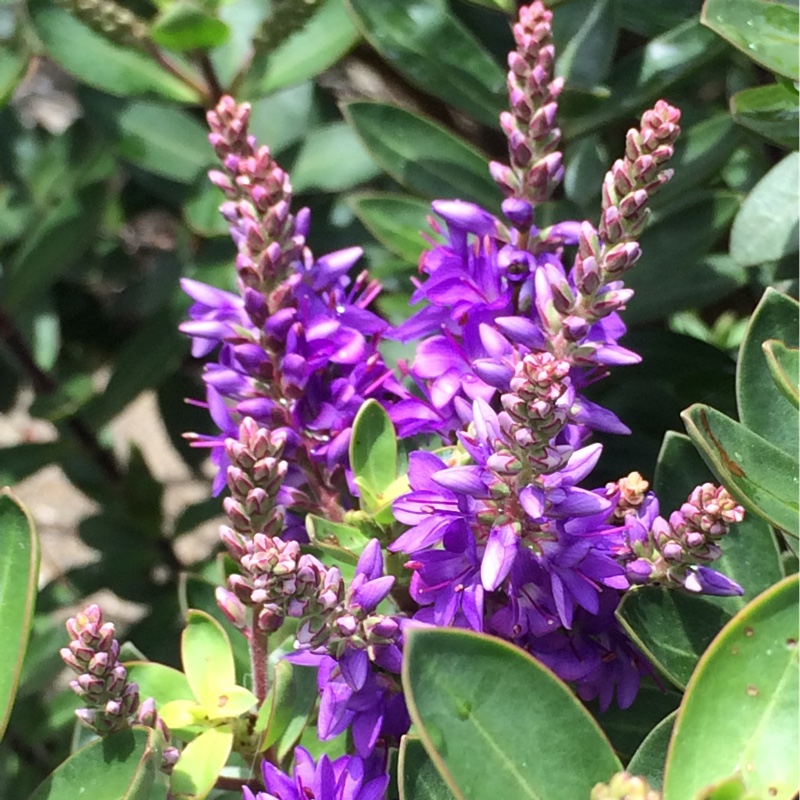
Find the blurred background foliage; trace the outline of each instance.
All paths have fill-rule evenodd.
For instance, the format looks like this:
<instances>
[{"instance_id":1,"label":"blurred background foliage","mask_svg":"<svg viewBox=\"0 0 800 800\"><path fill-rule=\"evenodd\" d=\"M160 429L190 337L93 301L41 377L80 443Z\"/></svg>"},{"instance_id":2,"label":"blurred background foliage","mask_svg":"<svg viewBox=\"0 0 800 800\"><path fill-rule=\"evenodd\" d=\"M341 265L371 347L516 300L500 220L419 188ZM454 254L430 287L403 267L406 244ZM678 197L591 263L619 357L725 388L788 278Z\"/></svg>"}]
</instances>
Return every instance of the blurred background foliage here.
<instances>
[{"instance_id":1,"label":"blurred background foliage","mask_svg":"<svg viewBox=\"0 0 800 800\"><path fill-rule=\"evenodd\" d=\"M364 248L364 263L385 285L379 307L393 321L404 319L431 198L459 196L498 211L501 196L488 175L487 160L505 160L505 141L496 119L505 105L505 57L512 44L508 19L517 11L511 0L130 0L0 0L0 412L23 408L50 426L0 449L1 483L15 484L54 463L97 510L81 521L76 534L97 553L95 562L72 569L43 586L20 694L0 755L0 796L23 797L69 751L76 700L60 681L64 608L104 588L146 610L126 635L149 657L176 664L181 607L214 608L208 577L216 571L215 552L204 552L188 577L174 542L218 513L219 501L203 499L176 514L164 515L164 488L138 448L113 449L109 426L142 392L152 392L169 438L192 475L203 481L203 452L187 448L182 432L211 429L206 411L183 401L201 396L200 369L176 327L188 305L177 283L182 275L231 289L233 247L217 208L222 196L204 177L214 158L205 136L204 111L225 91L252 103L252 129L291 173L297 201L314 212L310 243L318 254L353 244ZM655 200L652 221L642 239L644 256L628 279L637 293L625 317L631 328L626 344L645 358L597 386L592 398L613 409L633 430L632 436L609 439L598 483L637 469L650 479L665 431L683 429L678 413L693 402L704 402L735 418L735 355L749 316L768 285L796 296L798 129L797 1L752 0L582 0L554 1L558 73L567 77L560 114L567 168L563 189L536 220L598 218L602 176L621 151L626 129L660 96L684 112L673 180ZM410 350L387 342L390 357L409 357Z\"/></svg>"}]
</instances>

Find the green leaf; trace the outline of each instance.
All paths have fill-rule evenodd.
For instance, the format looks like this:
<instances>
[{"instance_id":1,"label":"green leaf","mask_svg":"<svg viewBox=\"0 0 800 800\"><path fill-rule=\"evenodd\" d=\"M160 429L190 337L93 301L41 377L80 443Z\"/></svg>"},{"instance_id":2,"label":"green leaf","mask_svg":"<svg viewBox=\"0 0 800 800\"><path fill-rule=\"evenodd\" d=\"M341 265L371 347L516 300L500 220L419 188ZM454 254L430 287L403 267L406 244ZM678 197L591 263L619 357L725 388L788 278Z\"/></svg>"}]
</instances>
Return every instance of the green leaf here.
<instances>
[{"instance_id":1,"label":"green leaf","mask_svg":"<svg viewBox=\"0 0 800 800\"><path fill-rule=\"evenodd\" d=\"M779 339L788 346L797 347L800 342L798 335L798 326L800 322L800 308L797 301L773 289L767 289L752 315L740 347L736 379L737 403L740 421L749 429L793 457L797 456L799 444L797 411L775 387L769 363L763 349L764 342L771 339Z\"/></svg>"},{"instance_id":2,"label":"green leaf","mask_svg":"<svg viewBox=\"0 0 800 800\"><path fill-rule=\"evenodd\" d=\"M150 728L134 727L94 741L80 749L59 766L34 792L28 800L74 800L79 797L90 797L94 800L165 800L166 790L160 770L163 739L160 733Z\"/></svg>"},{"instance_id":3,"label":"green leaf","mask_svg":"<svg viewBox=\"0 0 800 800\"><path fill-rule=\"evenodd\" d=\"M377 240L389 250L410 263L416 264L427 245L421 234L428 227L426 219L431 212L430 204L412 197L387 193L351 194L347 199L356 216Z\"/></svg>"},{"instance_id":4,"label":"green leaf","mask_svg":"<svg viewBox=\"0 0 800 800\"><path fill-rule=\"evenodd\" d=\"M452 14L443 0L347 0L348 7L365 38L384 59L421 89L459 108L486 124L496 126L499 114L505 107L505 73L482 45Z\"/></svg>"},{"instance_id":5,"label":"green leaf","mask_svg":"<svg viewBox=\"0 0 800 800\"><path fill-rule=\"evenodd\" d=\"M221 625L205 612L191 609L187 616L187 623L182 636L181 645L182 662L187 680L197 700L205 707L212 710L219 706L220 697L236 683L234 660L229 639Z\"/></svg>"},{"instance_id":6,"label":"green leaf","mask_svg":"<svg viewBox=\"0 0 800 800\"><path fill-rule=\"evenodd\" d=\"M303 83L279 90L252 102L249 120L249 130L261 143L268 144L272 154L276 155L307 135L318 122L319 114L315 100L315 84L310 80ZM218 196L222 197L220 190L216 189Z\"/></svg>"},{"instance_id":7,"label":"green leaf","mask_svg":"<svg viewBox=\"0 0 800 800\"><path fill-rule=\"evenodd\" d=\"M398 779L400 800L454 800L454 796L419 738L412 736L406 735L401 738L399 751L398 772Z\"/></svg>"},{"instance_id":8,"label":"green leaf","mask_svg":"<svg viewBox=\"0 0 800 800\"><path fill-rule=\"evenodd\" d=\"M700 192L683 208L667 210L647 228L640 238L642 258L626 276L626 285L636 292L624 316L629 324L659 319L681 309L702 307L721 298L747 282L746 272L724 256L706 255L728 226L739 206L738 196L727 192Z\"/></svg>"},{"instance_id":9,"label":"green leaf","mask_svg":"<svg viewBox=\"0 0 800 800\"><path fill-rule=\"evenodd\" d=\"M570 15L577 18L579 26L565 47L561 48L555 67L556 75L563 76L570 87L579 87L588 90L602 83L608 76L616 46L618 31L616 0L580 0L569 4L563 10L562 16Z\"/></svg>"},{"instance_id":10,"label":"green leaf","mask_svg":"<svg viewBox=\"0 0 800 800\"><path fill-rule=\"evenodd\" d=\"M361 407L354 421L350 444L350 462L354 475L360 486L378 499L393 482L397 476L397 438L393 424L384 408L376 400L368 400Z\"/></svg>"},{"instance_id":11,"label":"green leaf","mask_svg":"<svg viewBox=\"0 0 800 800\"><path fill-rule=\"evenodd\" d=\"M621 769L619 762L593 718L560 680L524 652L503 641L459 629L416 628L407 632L402 679L412 721L419 727L424 746L456 796L479 800L502 798L564 800L587 796L595 784ZM531 743L536 742L534 758Z\"/></svg>"},{"instance_id":12,"label":"green leaf","mask_svg":"<svg viewBox=\"0 0 800 800\"><path fill-rule=\"evenodd\" d=\"M309 537L314 545L328 552L330 547L337 558L355 564L369 540L359 528L331 521L309 513L306 517L306 527Z\"/></svg>"},{"instance_id":13,"label":"green leaf","mask_svg":"<svg viewBox=\"0 0 800 800\"><path fill-rule=\"evenodd\" d=\"M176 669L158 663L145 661L130 661L123 663L127 670L129 680L138 684L140 696L143 700L151 697L155 699L158 707L177 700L191 700L195 698L185 675Z\"/></svg>"},{"instance_id":14,"label":"green leaf","mask_svg":"<svg viewBox=\"0 0 800 800\"><path fill-rule=\"evenodd\" d=\"M798 136L798 123L800 116L798 105L798 92L794 88L783 83L777 83L767 86L761 86L742 90L731 96L730 109L734 120L739 124L767 138L785 148L792 150L797 150L800 140Z\"/></svg>"},{"instance_id":15,"label":"green leaf","mask_svg":"<svg viewBox=\"0 0 800 800\"><path fill-rule=\"evenodd\" d=\"M305 138L303 144L291 170L292 184L295 193L301 193L314 189L329 192L338 192L349 189L374 177L380 171L350 127L345 122L336 122L315 128Z\"/></svg>"},{"instance_id":16,"label":"green leaf","mask_svg":"<svg viewBox=\"0 0 800 800\"><path fill-rule=\"evenodd\" d=\"M106 200L107 191L103 184L95 184L63 199L37 224L27 233L24 244L18 249L8 266L7 281L3 292L4 306L7 310L14 311L24 306L34 298L45 293L53 284L79 264L94 240Z\"/></svg>"},{"instance_id":17,"label":"green leaf","mask_svg":"<svg viewBox=\"0 0 800 800\"><path fill-rule=\"evenodd\" d=\"M28 11L35 30L50 56L69 73L86 84L118 96L141 96L155 94L182 102L197 103L200 99L196 91L163 69L156 63L138 51L111 42L82 24L68 12L54 6L45 0L32 0L28 4Z\"/></svg>"},{"instance_id":18,"label":"green leaf","mask_svg":"<svg viewBox=\"0 0 800 800\"><path fill-rule=\"evenodd\" d=\"M702 22L753 60L770 70L786 76L795 81L800 80L800 69L798 63L798 52L800 45L798 30L800 19L797 6L768 0L705 0L702 13Z\"/></svg>"},{"instance_id":19,"label":"green leaf","mask_svg":"<svg viewBox=\"0 0 800 800\"><path fill-rule=\"evenodd\" d=\"M314 77L341 59L358 41L359 35L344 6L344 0L326 0L303 28L281 44L270 54L266 71L259 70L257 65L250 71L242 87L242 97L253 97L266 94L280 88L299 83Z\"/></svg>"},{"instance_id":20,"label":"green leaf","mask_svg":"<svg viewBox=\"0 0 800 800\"><path fill-rule=\"evenodd\" d=\"M210 184L205 175L197 180L196 187L183 205L183 218L189 228L195 233L205 238L222 237L229 237L229 225L222 216L219 209L225 197L216 186Z\"/></svg>"},{"instance_id":21,"label":"green leaf","mask_svg":"<svg viewBox=\"0 0 800 800\"><path fill-rule=\"evenodd\" d=\"M800 372L800 350L796 348L787 348L783 342L776 340L767 340L761 345L771 374L776 386L795 408L800 407L800 398L798 390L798 376Z\"/></svg>"},{"instance_id":22,"label":"green leaf","mask_svg":"<svg viewBox=\"0 0 800 800\"><path fill-rule=\"evenodd\" d=\"M792 535L798 536L798 504L797 500L799 464L796 460L748 429L717 411L701 404L695 404L681 414L689 436L716 477L745 508Z\"/></svg>"},{"instance_id":23,"label":"green leaf","mask_svg":"<svg viewBox=\"0 0 800 800\"><path fill-rule=\"evenodd\" d=\"M663 785L663 778L668 747L678 711L674 711L665 718L654 727L633 756L626 769L629 773L645 778L653 789L660 790Z\"/></svg>"},{"instance_id":24,"label":"green leaf","mask_svg":"<svg viewBox=\"0 0 800 800\"><path fill-rule=\"evenodd\" d=\"M587 211L587 215L594 215L598 207L604 177L611 161L608 151L598 134L591 134L567 145L564 154L565 171L564 182L564 190L567 198Z\"/></svg>"},{"instance_id":25,"label":"green leaf","mask_svg":"<svg viewBox=\"0 0 800 800\"><path fill-rule=\"evenodd\" d=\"M19 684L35 607L40 556L39 540L32 517L8 489L4 488L0 492L0 636L4 645L0 649L0 741L6 728Z\"/></svg>"},{"instance_id":26,"label":"green leaf","mask_svg":"<svg viewBox=\"0 0 800 800\"><path fill-rule=\"evenodd\" d=\"M679 591L653 587L638 587L626 593L616 612L617 618L631 638L668 679L681 689L685 687L700 657L712 640L730 618L731 614L702 597L690 596Z\"/></svg>"},{"instance_id":27,"label":"green leaf","mask_svg":"<svg viewBox=\"0 0 800 800\"><path fill-rule=\"evenodd\" d=\"M738 582L745 589L742 597L705 597L704 599L731 613L737 611L752 599L780 580L783 576L777 543L769 526L757 516L748 513L743 522L733 526L721 543L722 557L713 563L713 568ZM695 487L715 479L687 436L670 431L666 434L658 459L653 486L664 516L679 508Z\"/></svg>"},{"instance_id":28,"label":"green leaf","mask_svg":"<svg viewBox=\"0 0 800 800\"><path fill-rule=\"evenodd\" d=\"M457 198L479 203L494 211L500 207L500 193L489 175L487 162L482 154L435 123L397 107L381 103L364 101L349 103L343 109L346 118L363 142L376 162L390 175L404 185L430 198Z\"/></svg>"},{"instance_id":29,"label":"green leaf","mask_svg":"<svg viewBox=\"0 0 800 800\"><path fill-rule=\"evenodd\" d=\"M664 800L685 800L696 795L703 788L737 774L753 796L789 800L797 792L799 755L797 715L798 695L798 577L794 575L771 588L753 601L728 624L704 655L692 678L677 719L669 751L664 784Z\"/></svg>"},{"instance_id":30,"label":"green leaf","mask_svg":"<svg viewBox=\"0 0 800 800\"><path fill-rule=\"evenodd\" d=\"M219 775L227 762L233 743L233 733L228 726L224 726L207 730L186 745L173 769L170 781L170 796L176 800L202 800L210 794Z\"/></svg>"},{"instance_id":31,"label":"green leaf","mask_svg":"<svg viewBox=\"0 0 800 800\"><path fill-rule=\"evenodd\" d=\"M276 750L279 760L283 759L292 749L303 733L318 696L316 669L293 665L282 659L276 665L270 693L261 710L255 727L255 731L266 730L266 736L262 744L262 751L277 744ZM266 718L264 712L265 708L269 712Z\"/></svg>"},{"instance_id":32,"label":"green leaf","mask_svg":"<svg viewBox=\"0 0 800 800\"><path fill-rule=\"evenodd\" d=\"M629 54L617 62L608 81L609 95L599 98L580 114L570 113L570 93L564 94L562 127L566 140L573 139L633 114L638 115L651 103L664 93L667 88L695 72L725 52L725 44L712 33L701 26L696 17L651 40L645 47Z\"/></svg>"},{"instance_id":33,"label":"green leaf","mask_svg":"<svg viewBox=\"0 0 800 800\"><path fill-rule=\"evenodd\" d=\"M466 0L475 5L484 7L492 10L505 12L506 14L515 15L516 11L514 0Z\"/></svg>"},{"instance_id":34,"label":"green leaf","mask_svg":"<svg viewBox=\"0 0 800 800\"><path fill-rule=\"evenodd\" d=\"M796 152L788 155L771 169L758 183L745 199L734 221L731 233L730 252L735 261L742 266L751 266L777 260L798 251L798 208L797 187L799 175L800 155Z\"/></svg>"},{"instance_id":35,"label":"green leaf","mask_svg":"<svg viewBox=\"0 0 800 800\"><path fill-rule=\"evenodd\" d=\"M230 30L224 22L210 14L199 5L191 0L176 0L166 6L150 25L150 35L156 44L178 51L213 48L225 42L230 37Z\"/></svg>"}]
</instances>

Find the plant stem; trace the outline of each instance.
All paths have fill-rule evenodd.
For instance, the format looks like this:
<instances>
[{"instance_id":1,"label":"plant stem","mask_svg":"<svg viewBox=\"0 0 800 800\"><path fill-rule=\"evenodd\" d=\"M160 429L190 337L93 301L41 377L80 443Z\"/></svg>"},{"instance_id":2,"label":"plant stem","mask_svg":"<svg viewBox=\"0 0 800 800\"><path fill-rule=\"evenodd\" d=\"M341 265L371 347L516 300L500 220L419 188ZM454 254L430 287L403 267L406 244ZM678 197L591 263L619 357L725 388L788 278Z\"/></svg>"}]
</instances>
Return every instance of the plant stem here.
<instances>
[{"instance_id":1,"label":"plant stem","mask_svg":"<svg viewBox=\"0 0 800 800\"><path fill-rule=\"evenodd\" d=\"M200 97L202 104L207 107L212 107L215 101L212 97L213 92L212 88L203 84L192 74L188 72L162 52L154 43L147 41L145 48L145 52L157 62L163 69L171 74L192 89L197 92Z\"/></svg>"},{"instance_id":2,"label":"plant stem","mask_svg":"<svg viewBox=\"0 0 800 800\"><path fill-rule=\"evenodd\" d=\"M210 97L209 107L214 107L225 93L213 64L207 52L202 51L197 54L197 63L205 79Z\"/></svg>"},{"instance_id":3,"label":"plant stem","mask_svg":"<svg viewBox=\"0 0 800 800\"><path fill-rule=\"evenodd\" d=\"M268 665L268 638L266 634L258 631L256 611L253 611L252 626L247 637L250 651L250 657L253 682L253 691L261 705L265 700L269 690Z\"/></svg>"}]
</instances>

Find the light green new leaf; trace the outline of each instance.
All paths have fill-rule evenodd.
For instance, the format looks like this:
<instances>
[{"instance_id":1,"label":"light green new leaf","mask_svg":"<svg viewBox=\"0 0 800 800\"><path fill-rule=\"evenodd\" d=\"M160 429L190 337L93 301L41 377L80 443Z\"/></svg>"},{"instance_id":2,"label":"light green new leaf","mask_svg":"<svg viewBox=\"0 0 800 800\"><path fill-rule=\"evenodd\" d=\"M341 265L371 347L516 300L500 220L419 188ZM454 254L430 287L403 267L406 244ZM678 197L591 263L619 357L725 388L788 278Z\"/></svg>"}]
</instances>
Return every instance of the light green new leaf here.
<instances>
[{"instance_id":1,"label":"light green new leaf","mask_svg":"<svg viewBox=\"0 0 800 800\"><path fill-rule=\"evenodd\" d=\"M740 347L736 378L737 409L742 424L792 457L796 457L800 444L797 412L782 393L775 387L770 366L763 348L764 341L778 339L790 347L797 347L799 342L800 307L796 300L770 288L765 293L752 315Z\"/></svg>"},{"instance_id":2,"label":"light green new leaf","mask_svg":"<svg viewBox=\"0 0 800 800\"><path fill-rule=\"evenodd\" d=\"M0 641L4 642L0 650L0 741L5 731L18 687L36 602L40 551L38 536L32 519L27 511L8 489L4 488L0 492Z\"/></svg>"},{"instance_id":3,"label":"light green new leaf","mask_svg":"<svg viewBox=\"0 0 800 800\"><path fill-rule=\"evenodd\" d=\"M306 529L312 543L326 551L331 547L337 559L348 561L353 564L357 563L358 558L369 541L359 528L344 524L331 521L309 513L306 518Z\"/></svg>"},{"instance_id":4,"label":"light green new leaf","mask_svg":"<svg viewBox=\"0 0 800 800\"><path fill-rule=\"evenodd\" d=\"M735 261L742 266L752 266L779 259L798 251L798 199L797 190L800 161L800 154L795 152L788 155L771 169L758 183L746 198L733 223L730 242L730 252Z\"/></svg>"},{"instance_id":5,"label":"light green new leaf","mask_svg":"<svg viewBox=\"0 0 800 800\"><path fill-rule=\"evenodd\" d=\"M400 800L454 800L454 796L433 761L428 754L421 740L414 736L407 735L402 737L400 744L398 766L398 783Z\"/></svg>"},{"instance_id":6,"label":"light green new leaf","mask_svg":"<svg viewBox=\"0 0 800 800\"><path fill-rule=\"evenodd\" d=\"M410 263L416 264L421 254L428 246L421 234L428 228L427 216L432 213L430 203L408 196L385 193L365 193L350 195L347 199L354 213L375 238L389 250Z\"/></svg>"},{"instance_id":7,"label":"light green new leaf","mask_svg":"<svg viewBox=\"0 0 800 800\"><path fill-rule=\"evenodd\" d=\"M397 476L397 438L393 423L384 408L375 400L368 400L362 405L354 421L350 445L350 462L355 477L372 496L378 499L394 481Z\"/></svg>"},{"instance_id":8,"label":"light green new leaf","mask_svg":"<svg viewBox=\"0 0 800 800\"><path fill-rule=\"evenodd\" d=\"M360 101L345 105L343 111L347 120L362 140L376 162L397 181L430 198L455 198L480 203L494 211L499 209L501 198L500 192L489 175L487 159L470 145L429 120L397 107L383 103Z\"/></svg>"},{"instance_id":9,"label":"light green new leaf","mask_svg":"<svg viewBox=\"0 0 800 800\"><path fill-rule=\"evenodd\" d=\"M800 79L798 52L800 48L800 37L798 30L800 19L797 6L772 0L705 0L702 12L702 22L762 66L796 81Z\"/></svg>"},{"instance_id":10,"label":"light green new leaf","mask_svg":"<svg viewBox=\"0 0 800 800\"><path fill-rule=\"evenodd\" d=\"M210 14L200 5L190 0L176 0L166 6L150 26L150 35L157 44L176 51L213 48L225 42L230 37L230 30L224 22Z\"/></svg>"},{"instance_id":11,"label":"light green new leaf","mask_svg":"<svg viewBox=\"0 0 800 800\"><path fill-rule=\"evenodd\" d=\"M798 135L798 125L800 118L799 100L797 90L782 83L777 83L767 86L760 86L739 91L730 98L730 109L734 120L739 124L769 139L783 147L792 150L797 150L800 139Z\"/></svg>"},{"instance_id":12,"label":"light green new leaf","mask_svg":"<svg viewBox=\"0 0 800 800\"><path fill-rule=\"evenodd\" d=\"M729 613L704 598L690 596L678 591L654 587L638 587L627 592L615 613L618 619L629 635L669 680L681 689L685 687L700 657L708 645L731 617Z\"/></svg>"},{"instance_id":13,"label":"light green new leaf","mask_svg":"<svg viewBox=\"0 0 800 800\"><path fill-rule=\"evenodd\" d=\"M176 700L193 700L194 696L185 675L181 672L175 669L159 663L144 661L132 661L123 663L128 672L128 678L139 686L140 698L145 699L153 697L159 707Z\"/></svg>"},{"instance_id":14,"label":"light green new leaf","mask_svg":"<svg viewBox=\"0 0 800 800\"><path fill-rule=\"evenodd\" d=\"M495 126L501 111L505 106L505 73L481 44L448 8L444 0L346 0L357 26L366 39L385 60L423 90L463 110L485 124Z\"/></svg>"},{"instance_id":15,"label":"light green new leaf","mask_svg":"<svg viewBox=\"0 0 800 800\"><path fill-rule=\"evenodd\" d=\"M416 628L407 632L402 679L411 717L420 732L426 749L456 797L472 800L495 800L500 797L521 800L574 800L588 795L594 785L622 768L597 723L559 678L521 650L504 641L460 629Z\"/></svg>"},{"instance_id":16,"label":"light green new leaf","mask_svg":"<svg viewBox=\"0 0 800 800\"><path fill-rule=\"evenodd\" d=\"M712 408L696 403L681 414L689 436L714 474L746 509L764 518L771 524L798 537L798 473L800 469L797 460L738 423Z\"/></svg>"},{"instance_id":17,"label":"light green new leaf","mask_svg":"<svg viewBox=\"0 0 800 800\"><path fill-rule=\"evenodd\" d=\"M182 636L181 645L182 662L187 680L197 701L208 709L214 709L219 705L220 697L236 683L234 659L229 639L221 625L206 612L190 610L187 616L187 623Z\"/></svg>"},{"instance_id":18,"label":"light green new leaf","mask_svg":"<svg viewBox=\"0 0 800 800\"><path fill-rule=\"evenodd\" d=\"M770 372L777 387L796 409L800 404L800 400L798 388L798 376L800 372L800 348L788 348L782 341L774 340L768 340L763 343L762 347Z\"/></svg>"},{"instance_id":19,"label":"light green new leaf","mask_svg":"<svg viewBox=\"0 0 800 800\"><path fill-rule=\"evenodd\" d=\"M184 748L173 770L170 781L170 793L174 800L202 800L210 794L220 773L226 764L233 745L233 733L228 726L207 729Z\"/></svg>"},{"instance_id":20,"label":"light green new leaf","mask_svg":"<svg viewBox=\"0 0 800 800\"><path fill-rule=\"evenodd\" d=\"M655 726L637 750L627 766L627 772L645 778L653 789L660 790L663 784L663 778L668 747L675 721L678 712L674 711Z\"/></svg>"},{"instance_id":21,"label":"light green new leaf","mask_svg":"<svg viewBox=\"0 0 800 800\"><path fill-rule=\"evenodd\" d=\"M664 800L686 800L694 797L704 788L737 775L753 796L786 800L795 796L799 784L800 745L798 741L798 674L798 577L792 576L766 591L735 616L705 653L689 683L670 744L664 783Z\"/></svg>"},{"instance_id":22,"label":"light green new leaf","mask_svg":"<svg viewBox=\"0 0 800 800\"><path fill-rule=\"evenodd\" d=\"M190 103L200 102L197 91L163 69L154 61L138 51L113 43L89 29L68 12L44 0L32 0L27 6L31 21L49 56L77 79L91 86L118 96L142 96L156 94L178 101Z\"/></svg>"},{"instance_id":23,"label":"light green new leaf","mask_svg":"<svg viewBox=\"0 0 800 800\"><path fill-rule=\"evenodd\" d=\"M29 800L74 800L85 797L94 800L164 800L166 796L166 783L160 770L163 739L159 732L151 728L133 727L94 741L77 751L64 762L34 791Z\"/></svg>"}]
</instances>

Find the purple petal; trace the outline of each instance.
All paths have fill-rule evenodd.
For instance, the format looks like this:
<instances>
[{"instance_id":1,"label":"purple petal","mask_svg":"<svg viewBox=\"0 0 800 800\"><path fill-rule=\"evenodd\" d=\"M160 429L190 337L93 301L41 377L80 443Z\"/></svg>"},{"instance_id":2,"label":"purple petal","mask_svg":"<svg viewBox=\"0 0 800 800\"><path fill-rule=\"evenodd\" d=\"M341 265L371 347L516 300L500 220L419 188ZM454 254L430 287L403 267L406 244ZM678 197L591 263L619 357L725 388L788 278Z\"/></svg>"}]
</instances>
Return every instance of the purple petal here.
<instances>
[{"instance_id":1,"label":"purple petal","mask_svg":"<svg viewBox=\"0 0 800 800\"><path fill-rule=\"evenodd\" d=\"M395 577L390 575L368 581L360 586L354 593L354 600L360 607L366 611L371 611L383 600L387 597L391 590L395 581Z\"/></svg>"},{"instance_id":2,"label":"purple petal","mask_svg":"<svg viewBox=\"0 0 800 800\"><path fill-rule=\"evenodd\" d=\"M372 580L383 575L383 557L380 543L378 539L372 539L366 546L358 560L356 568L356 574L363 574L368 580Z\"/></svg>"},{"instance_id":3,"label":"purple petal","mask_svg":"<svg viewBox=\"0 0 800 800\"><path fill-rule=\"evenodd\" d=\"M366 651L358 649L348 646L339 661L342 676L353 691L360 691L363 687L369 673L369 659Z\"/></svg>"},{"instance_id":4,"label":"purple petal","mask_svg":"<svg viewBox=\"0 0 800 800\"><path fill-rule=\"evenodd\" d=\"M432 478L438 485L457 493L477 497L488 497L488 488L483 478L486 473L483 468L476 466L461 466L459 467L450 467L435 473Z\"/></svg>"},{"instance_id":5,"label":"purple petal","mask_svg":"<svg viewBox=\"0 0 800 800\"><path fill-rule=\"evenodd\" d=\"M518 549L518 537L511 525L505 525L491 530L481 565L481 581L484 588L488 591L494 591L500 586L507 576L515 560Z\"/></svg>"}]
</instances>

